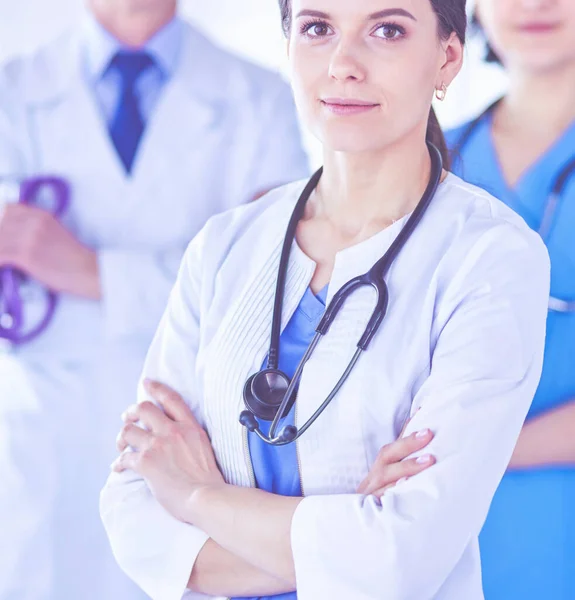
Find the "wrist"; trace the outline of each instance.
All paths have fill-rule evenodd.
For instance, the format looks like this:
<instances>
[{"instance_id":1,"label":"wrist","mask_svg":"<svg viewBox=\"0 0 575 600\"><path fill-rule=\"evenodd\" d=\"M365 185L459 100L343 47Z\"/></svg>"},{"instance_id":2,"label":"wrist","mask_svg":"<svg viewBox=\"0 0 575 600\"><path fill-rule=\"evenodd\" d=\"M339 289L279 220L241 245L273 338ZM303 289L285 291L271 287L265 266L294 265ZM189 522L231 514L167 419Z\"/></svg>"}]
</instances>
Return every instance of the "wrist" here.
<instances>
[{"instance_id":1,"label":"wrist","mask_svg":"<svg viewBox=\"0 0 575 600\"><path fill-rule=\"evenodd\" d=\"M101 288L99 262L96 252L87 248L85 248L80 270L82 276L78 279L82 282L78 291L78 295L94 300L101 300Z\"/></svg>"},{"instance_id":2,"label":"wrist","mask_svg":"<svg viewBox=\"0 0 575 600\"><path fill-rule=\"evenodd\" d=\"M199 484L192 489L188 496L185 509L185 521L198 527L203 528L200 524L204 519L206 507L213 507L217 504L219 499L226 489L231 486L223 482L221 483L215 483Z\"/></svg>"}]
</instances>

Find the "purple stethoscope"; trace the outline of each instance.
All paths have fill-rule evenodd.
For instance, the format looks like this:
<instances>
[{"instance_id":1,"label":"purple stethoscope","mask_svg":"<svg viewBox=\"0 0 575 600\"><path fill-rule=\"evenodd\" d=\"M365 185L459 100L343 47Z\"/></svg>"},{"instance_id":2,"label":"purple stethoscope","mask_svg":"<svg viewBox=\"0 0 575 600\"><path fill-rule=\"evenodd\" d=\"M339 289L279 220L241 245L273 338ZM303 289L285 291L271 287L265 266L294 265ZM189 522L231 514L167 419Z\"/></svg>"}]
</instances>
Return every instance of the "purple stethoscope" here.
<instances>
[{"instance_id":1,"label":"purple stethoscope","mask_svg":"<svg viewBox=\"0 0 575 600\"><path fill-rule=\"evenodd\" d=\"M57 295L50 290L42 289L46 299L46 310L41 320L29 330L25 329L23 286L26 282L26 275L13 267L0 267L0 338L17 345L28 342L42 333L47 327L54 315L57 303ZM41 198L49 194L51 201L49 212L59 219L63 216L69 206L70 196L70 189L68 183L59 177L51 176L39 176L14 182L14 195L7 202L17 202L29 205L39 205Z\"/></svg>"}]
</instances>

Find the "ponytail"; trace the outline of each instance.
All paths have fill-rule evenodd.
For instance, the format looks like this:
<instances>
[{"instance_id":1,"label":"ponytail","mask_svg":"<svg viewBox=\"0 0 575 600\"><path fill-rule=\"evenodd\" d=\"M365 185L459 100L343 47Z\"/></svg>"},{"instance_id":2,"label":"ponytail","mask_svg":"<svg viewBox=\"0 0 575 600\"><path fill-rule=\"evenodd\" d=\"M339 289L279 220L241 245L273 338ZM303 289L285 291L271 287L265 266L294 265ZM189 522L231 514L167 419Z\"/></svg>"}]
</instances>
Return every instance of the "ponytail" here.
<instances>
[{"instance_id":1,"label":"ponytail","mask_svg":"<svg viewBox=\"0 0 575 600\"><path fill-rule=\"evenodd\" d=\"M451 164L450 154L447 145L442 129L437 118L437 116L433 107L431 107L427 129L426 140L434 145L439 150L443 160L443 166L445 170L450 170Z\"/></svg>"}]
</instances>

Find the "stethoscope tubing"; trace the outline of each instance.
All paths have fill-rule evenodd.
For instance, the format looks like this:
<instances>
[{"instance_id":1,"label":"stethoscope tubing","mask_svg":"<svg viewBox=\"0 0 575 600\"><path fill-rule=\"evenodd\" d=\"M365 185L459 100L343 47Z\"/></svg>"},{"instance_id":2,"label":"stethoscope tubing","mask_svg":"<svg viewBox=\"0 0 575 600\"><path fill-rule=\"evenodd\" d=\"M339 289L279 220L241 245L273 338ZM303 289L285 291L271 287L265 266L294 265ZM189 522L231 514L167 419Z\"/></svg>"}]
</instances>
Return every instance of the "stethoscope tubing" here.
<instances>
[{"instance_id":1,"label":"stethoscope tubing","mask_svg":"<svg viewBox=\"0 0 575 600\"><path fill-rule=\"evenodd\" d=\"M57 307L58 297L52 290L45 290L46 302L46 310L40 322L27 333L22 330L24 323L24 301L21 294L22 276L19 272L11 267L0 268L0 338L16 345L21 345L29 342L41 334L53 319ZM70 199L70 189L66 181L58 177L52 176L38 176L23 181L20 186L20 196L18 200L21 204L31 205L35 204L40 193L45 188L52 188L55 200L55 204L51 212L57 218L61 218L68 208Z\"/></svg>"},{"instance_id":2,"label":"stethoscope tubing","mask_svg":"<svg viewBox=\"0 0 575 600\"><path fill-rule=\"evenodd\" d=\"M561 204L566 187L570 180L575 174L575 158L564 165L556 177L550 194L547 200L539 229L537 231L543 240L547 243L552 232L556 217ZM479 125L486 116L493 112L503 99L499 99L491 105L469 124L462 134L451 155L454 159L460 156L462 152ZM560 314L564 314L575 313L575 300L570 301L551 296L549 297L549 311Z\"/></svg>"},{"instance_id":3,"label":"stethoscope tubing","mask_svg":"<svg viewBox=\"0 0 575 600\"><path fill-rule=\"evenodd\" d=\"M334 295L316 329L316 334L298 365L272 421L268 435L264 435L254 420L258 413L250 410L241 414L240 421L266 443L275 446L283 446L292 443L301 437L321 415L337 395L349 377L360 356L368 347L380 327L387 312L389 297L385 276L401 250L410 238L429 206L440 184L443 170L442 156L434 145L428 143L431 160L431 172L428 184L420 202L384 256L378 260L368 272L349 281ZM279 423L284 417L288 406L293 406L304 369L323 336L327 334L331 326L347 300L355 291L366 286L372 287L377 293L376 305L354 354L342 375L328 396L300 429L290 426L278 434ZM289 221L282 249L275 296L270 345L267 364L267 368L254 376L262 375L269 370L277 371L279 360L279 343L283 298L289 257L297 226L303 214L306 202L318 184L322 174L321 168L310 180L301 195Z\"/></svg>"}]
</instances>

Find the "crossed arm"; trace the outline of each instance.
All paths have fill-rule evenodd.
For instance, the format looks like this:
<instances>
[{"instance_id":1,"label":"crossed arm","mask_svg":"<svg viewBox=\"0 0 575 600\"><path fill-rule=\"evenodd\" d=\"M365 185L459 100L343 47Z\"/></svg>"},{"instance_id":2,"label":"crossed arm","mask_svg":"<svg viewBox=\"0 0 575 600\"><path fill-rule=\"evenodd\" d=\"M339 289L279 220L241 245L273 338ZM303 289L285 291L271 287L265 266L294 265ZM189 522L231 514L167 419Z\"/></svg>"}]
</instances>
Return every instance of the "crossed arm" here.
<instances>
[{"instance_id":1,"label":"crossed arm","mask_svg":"<svg viewBox=\"0 0 575 600\"><path fill-rule=\"evenodd\" d=\"M377 499L373 497L382 486L359 489L356 494L286 498L226 484L218 470L207 435L193 418L194 403L173 405L148 385L147 400L130 410L120 440L120 449L130 446L135 452L123 452L114 468L124 476L117 475L103 492L103 515L118 561L132 578L153 598L180 600L185 588L228 596L247 595L258 577L259 595L271 595L296 586L301 598L332 597L374 598L392 592L398 597L431 598L444 585L473 537L479 533L497 484L506 468L539 377L548 291L545 286L549 266L538 248L526 247L522 238L516 240L503 261L499 244L493 244L493 235L513 233L506 228L487 235L473 257L464 282L460 276L437 323L443 327L434 350L432 371L413 399L413 405L423 407L409 429L427 427L438 434L429 450L438 456L437 465ZM148 359L147 376L169 382L185 394L195 389L190 368L175 369L198 343L198 299L202 278L191 268L199 262L188 260ZM234 567L229 571L239 578L223 588L216 566L225 560ZM208 589L217 574L222 589ZM377 556L376 564L360 557ZM536 264L538 277L530 276Z\"/></svg>"},{"instance_id":2,"label":"crossed arm","mask_svg":"<svg viewBox=\"0 0 575 600\"><path fill-rule=\"evenodd\" d=\"M211 595L237 596L250 595L256 596L281 594L295 590L294 581L289 579L290 572L285 579L268 574L263 564L259 569L233 552L234 548L228 544L227 535L231 529L228 523L217 537L227 549L210 539L197 559L189 583L189 589ZM511 469L533 468L561 464L575 465L575 447L572 434L575 422L575 400L549 412L526 423L523 429L510 464ZM210 490L196 498L199 512L204 515L210 515L202 505L209 505L216 501L227 513L230 507L225 505L233 498L215 490ZM397 463L396 477L401 477L401 468L407 468L407 463ZM290 506L286 505L286 514L280 518L291 523ZM290 547L285 549L287 559L284 563L289 566ZM267 504L268 498L262 497L262 508ZM238 497L239 503L235 508L244 505ZM211 528L211 524L206 523L205 527Z\"/></svg>"},{"instance_id":3,"label":"crossed arm","mask_svg":"<svg viewBox=\"0 0 575 600\"><path fill-rule=\"evenodd\" d=\"M199 553L188 582L188 589L205 594L219 596L242 596L277 595L295 590L295 572L290 537L291 523L296 509L302 499L279 496L254 489L241 488L225 484L217 466L209 439L182 398L167 386L156 383L146 382L147 393L157 404L146 402L133 406L123 415L126 423L118 439L118 448L122 453L114 465L115 471L132 470L144 477L159 502L180 521L194 525L211 537ZM362 483L357 492L381 496L396 484L429 468L435 460L428 454L418 459L408 459L410 455L423 449L434 438L431 431L425 430L406 437L402 433L397 441L381 450L368 477ZM137 452L123 452L128 446Z\"/></svg>"}]
</instances>

